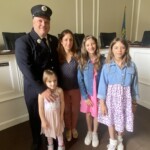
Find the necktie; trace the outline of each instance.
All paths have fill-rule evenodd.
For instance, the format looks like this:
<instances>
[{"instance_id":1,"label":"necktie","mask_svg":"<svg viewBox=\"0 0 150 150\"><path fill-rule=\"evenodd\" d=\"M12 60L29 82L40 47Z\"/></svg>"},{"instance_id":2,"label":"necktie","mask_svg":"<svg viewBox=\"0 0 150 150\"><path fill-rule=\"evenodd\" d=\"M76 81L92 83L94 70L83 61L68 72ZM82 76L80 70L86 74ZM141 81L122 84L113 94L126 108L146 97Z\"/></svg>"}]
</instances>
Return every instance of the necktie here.
<instances>
[{"instance_id":1,"label":"necktie","mask_svg":"<svg viewBox=\"0 0 150 150\"><path fill-rule=\"evenodd\" d=\"M48 47L48 45L46 41L46 38L43 38L42 40L46 47Z\"/></svg>"}]
</instances>

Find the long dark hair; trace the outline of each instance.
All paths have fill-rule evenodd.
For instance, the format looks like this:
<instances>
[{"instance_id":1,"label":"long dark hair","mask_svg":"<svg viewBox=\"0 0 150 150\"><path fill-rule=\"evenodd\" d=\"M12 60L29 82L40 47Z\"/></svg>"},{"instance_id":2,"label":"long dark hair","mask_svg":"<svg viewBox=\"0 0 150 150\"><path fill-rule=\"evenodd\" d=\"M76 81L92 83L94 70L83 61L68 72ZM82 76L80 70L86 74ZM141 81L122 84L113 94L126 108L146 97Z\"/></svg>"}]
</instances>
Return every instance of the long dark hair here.
<instances>
[{"instance_id":1,"label":"long dark hair","mask_svg":"<svg viewBox=\"0 0 150 150\"><path fill-rule=\"evenodd\" d=\"M61 34L59 34L59 39L58 46L57 50L58 50L59 61L61 64L65 62L66 60L66 53L64 49L64 48L61 43L63 38L66 34L70 34L72 36L73 40L73 45L71 49L72 54L73 52L73 57L75 57L77 59L78 58L77 53L76 41L75 40L74 35L71 30L67 29L64 29L66 30L63 30Z\"/></svg>"}]
</instances>

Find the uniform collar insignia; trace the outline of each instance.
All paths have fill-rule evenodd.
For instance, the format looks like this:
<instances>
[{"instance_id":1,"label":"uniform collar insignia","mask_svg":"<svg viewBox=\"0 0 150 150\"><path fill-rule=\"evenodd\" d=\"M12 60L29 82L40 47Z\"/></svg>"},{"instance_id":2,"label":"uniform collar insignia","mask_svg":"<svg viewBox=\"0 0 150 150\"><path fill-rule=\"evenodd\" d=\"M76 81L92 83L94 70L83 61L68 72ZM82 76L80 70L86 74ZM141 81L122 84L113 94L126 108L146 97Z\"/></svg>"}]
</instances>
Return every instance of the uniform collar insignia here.
<instances>
[{"instance_id":1,"label":"uniform collar insignia","mask_svg":"<svg viewBox=\"0 0 150 150\"><path fill-rule=\"evenodd\" d=\"M41 43L41 39L37 39L37 43L41 44L39 43Z\"/></svg>"}]
</instances>

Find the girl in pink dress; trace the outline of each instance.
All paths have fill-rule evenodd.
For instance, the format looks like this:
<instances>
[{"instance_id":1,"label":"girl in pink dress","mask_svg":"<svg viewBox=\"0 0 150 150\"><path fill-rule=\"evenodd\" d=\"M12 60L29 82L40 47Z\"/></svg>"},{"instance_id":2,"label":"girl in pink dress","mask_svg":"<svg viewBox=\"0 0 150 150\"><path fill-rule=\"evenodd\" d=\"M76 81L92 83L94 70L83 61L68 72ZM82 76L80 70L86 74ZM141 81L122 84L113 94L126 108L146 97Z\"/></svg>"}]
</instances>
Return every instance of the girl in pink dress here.
<instances>
[{"instance_id":1,"label":"girl in pink dress","mask_svg":"<svg viewBox=\"0 0 150 150\"><path fill-rule=\"evenodd\" d=\"M40 94L39 93L38 99L39 109L39 113L41 121L41 133L45 134L48 140L48 150L52 150L54 149L53 144L53 137L55 140L57 136L58 142L58 150L65 150L63 138L64 124L63 118L64 112L64 96L63 91L61 88L57 87L57 79L56 75L53 71L49 70L45 70L43 76L43 81L55 99L52 103L52 101L50 102L46 99Z\"/></svg>"},{"instance_id":2,"label":"girl in pink dress","mask_svg":"<svg viewBox=\"0 0 150 150\"><path fill-rule=\"evenodd\" d=\"M92 141L92 146L95 147L96 147L99 145L99 141L97 132L98 128L98 123L97 119L98 111L97 92L98 82L99 84L99 79L101 71L102 65L103 64L105 59L100 54L99 47L98 49L97 39L94 37L90 35L91 36L86 36L83 40L81 50L81 57L79 61L78 78L78 83L80 88L81 96L81 104L80 111L86 114L86 118L88 131L84 141L85 145L90 145ZM92 127L93 125L93 129Z\"/></svg>"}]
</instances>

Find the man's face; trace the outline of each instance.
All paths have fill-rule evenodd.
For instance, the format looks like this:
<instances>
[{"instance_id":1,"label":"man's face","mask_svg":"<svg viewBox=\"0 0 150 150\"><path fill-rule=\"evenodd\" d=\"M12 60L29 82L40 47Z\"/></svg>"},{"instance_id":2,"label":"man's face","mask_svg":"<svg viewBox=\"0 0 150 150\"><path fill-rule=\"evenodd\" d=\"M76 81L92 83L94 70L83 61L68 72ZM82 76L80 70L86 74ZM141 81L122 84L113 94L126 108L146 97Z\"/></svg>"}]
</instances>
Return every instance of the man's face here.
<instances>
[{"instance_id":1,"label":"man's face","mask_svg":"<svg viewBox=\"0 0 150 150\"><path fill-rule=\"evenodd\" d=\"M43 17L34 17L33 20L33 27L35 32L42 38L46 36L50 29L50 20L47 19Z\"/></svg>"}]
</instances>

